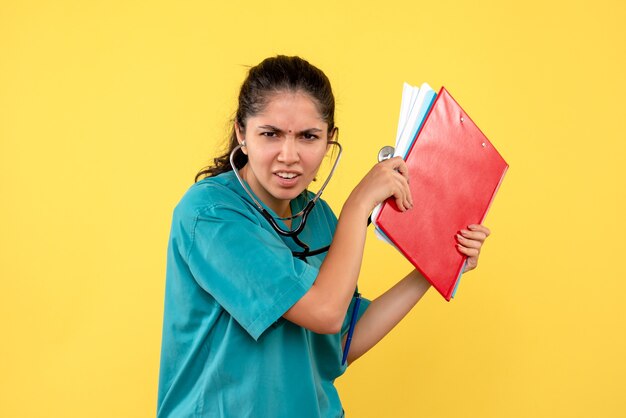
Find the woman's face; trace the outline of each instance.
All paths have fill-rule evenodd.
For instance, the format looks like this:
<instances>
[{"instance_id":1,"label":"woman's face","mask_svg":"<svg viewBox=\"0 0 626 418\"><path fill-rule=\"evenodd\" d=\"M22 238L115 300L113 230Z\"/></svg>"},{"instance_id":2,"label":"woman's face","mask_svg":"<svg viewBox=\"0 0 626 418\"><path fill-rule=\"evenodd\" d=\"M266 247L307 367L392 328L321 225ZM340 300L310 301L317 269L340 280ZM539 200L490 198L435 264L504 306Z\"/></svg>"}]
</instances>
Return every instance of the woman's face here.
<instances>
[{"instance_id":1,"label":"woman's face","mask_svg":"<svg viewBox=\"0 0 626 418\"><path fill-rule=\"evenodd\" d=\"M257 196L280 216L289 215L289 202L300 194L314 178L328 148L328 124L323 121L312 98L304 92L279 92L271 97L263 111L247 120L244 133L236 126L237 137L240 143L245 139L247 145L241 149L248 157L248 162L241 170L243 177Z\"/></svg>"}]
</instances>

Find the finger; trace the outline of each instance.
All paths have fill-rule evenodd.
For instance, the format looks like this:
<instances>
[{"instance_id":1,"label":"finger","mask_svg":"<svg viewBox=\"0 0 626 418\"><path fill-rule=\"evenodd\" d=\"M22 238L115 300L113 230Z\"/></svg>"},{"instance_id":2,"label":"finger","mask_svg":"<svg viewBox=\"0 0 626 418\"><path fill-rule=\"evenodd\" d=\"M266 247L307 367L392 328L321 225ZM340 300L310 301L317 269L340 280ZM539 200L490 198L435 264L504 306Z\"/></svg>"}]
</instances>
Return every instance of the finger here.
<instances>
[{"instance_id":1,"label":"finger","mask_svg":"<svg viewBox=\"0 0 626 418\"><path fill-rule=\"evenodd\" d=\"M394 188L395 188L394 195L399 199L401 199L403 207L407 210L411 209L413 207L409 189L405 179L399 174L396 173L395 183Z\"/></svg>"},{"instance_id":2,"label":"finger","mask_svg":"<svg viewBox=\"0 0 626 418\"><path fill-rule=\"evenodd\" d=\"M407 179L400 173L396 172L395 174L397 182L397 186L401 189L403 196L404 194L404 199L408 207L413 207L413 201L411 193Z\"/></svg>"},{"instance_id":3,"label":"finger","mask_svg":"<svg viewBox=\"0 0 626 418\"><path fill-rule=\"evenodd\" d=\"M412 208L413 207L412 200L410 196L410 191L404 186L406 185L399 182L396 186L397 194L402 200L404 206L408 209Z\"/></svg>"},{"instance_id":4,"label":"finger","mask_svg":"<svg viewBox=\"0 0 626 418\"><path fill-rule=\"evenodd\" d=\"M405 212L408 208L405 197L400 182L398 173L394 175L392 175L390 184L389 185L390 189L390 193L389 197L393 197L396 205L401 212Z\"/></svg>"},{"instance_id":5,"label":"finger","mask_svg":"<svg viewBox=\"0 0 626 418\"><path fill-rule=\"evenodd\" d=\"M397 156L391 159L387 160L388 162L394 170L401 174L407 181L408 183L409 177L409 172L408 167L402 157Z\"/></svg>"},{"instance_id":6,"label":"finger","mask_svg":"<svg viewBox=\"0 0 626 418\"><path fill-rule=\"evenodd\" d=\"M482 245L482 242L465 238L462 236L456 233L456 237L459 243L464 246L469 248L480 249Z\"/></svg>"},{"instance_id":7,"label":"finger","mask_svg":"<svg viewBox=\"0 0 626 418\"><path fill-rule=\"evenodd\" d=\"M486 236L489 236L491 233L490 229L480 224L470 224L472 225L468 225L468 229L472 230L473 231L479 231L485 233Z\"/></svg>"},{"instance_id":8,"label":"finger","mask_svg":"<svg viewBox=\"0 0 626 418\"><path fill-rule=\"evenodd\" d=\"M458 232L465 238L475 240L482 242L486 241L487 235L483 232L474 232L463 229Z\"/></svg>"},{"instance_id":9,"label":"finger","mask_svg":"<svg viewBox=\"0 0 626 418\"><path fill-rule=\"evenodd\" d=\"M404 212L408 210L408 206L406 204L402 195L403 194L397 193L399 194L394 194L395 201L396 205L401 212Z\"/></svg>"},{"instance_id":10,"label":"finger","mask_svg":"<svg viewBox=\"0 0 626 418\"><path fill-rule=\"evenodd\" d=\"M458 244L456 246L459 251L465 255L469 257L478 257L479 253L479 250L472 248L468 248L462 245Z\"/></svg>"}]
</instances>

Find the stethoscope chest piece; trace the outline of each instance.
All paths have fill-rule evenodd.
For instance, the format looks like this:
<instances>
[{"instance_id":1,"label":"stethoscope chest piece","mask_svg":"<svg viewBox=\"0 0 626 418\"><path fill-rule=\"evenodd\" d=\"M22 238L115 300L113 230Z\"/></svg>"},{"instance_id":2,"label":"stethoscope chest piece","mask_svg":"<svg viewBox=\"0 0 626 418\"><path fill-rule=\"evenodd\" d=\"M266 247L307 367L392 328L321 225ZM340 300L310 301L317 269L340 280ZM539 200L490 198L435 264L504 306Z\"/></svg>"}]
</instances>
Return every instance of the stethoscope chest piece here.
<instances>
[{"instance_id":1,"label":"stethoscope chest piece","mask_svg":"<svg viewBox=\"0 0 626 418\"><path fill-rule=\"evenodd\" d=\"M395 151L394 147L390 146L384 146L379 150L378 155L378 162L381 162L388 159L392 158Z\"/></svg>"}]
</instances>

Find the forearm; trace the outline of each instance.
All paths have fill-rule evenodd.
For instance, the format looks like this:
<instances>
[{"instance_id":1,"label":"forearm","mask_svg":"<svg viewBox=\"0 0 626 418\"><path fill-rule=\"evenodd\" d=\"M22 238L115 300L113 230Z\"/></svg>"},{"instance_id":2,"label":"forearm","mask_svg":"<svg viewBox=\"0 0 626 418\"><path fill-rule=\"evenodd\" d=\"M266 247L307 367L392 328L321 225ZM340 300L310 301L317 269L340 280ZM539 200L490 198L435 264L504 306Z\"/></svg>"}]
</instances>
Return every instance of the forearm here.
<instances>
[{"instance_id":1,"label":"forearm","mask_svg":"<svg viewBox=\"0 0 626 418\"><path fill-rule=\"evenodd\" d=\"M376 164L351 193L342 209L331 245L314 283L307 293L283 316L299 325L319 333L335 333L339 331L354 291L361 267L366 236L367 218L374 207L379 203L391 197L402 211L408 210L412 205L408 183L408 171L402 158L396 157Z\"/></svg>"},{"instance_id":2,"label":"forearm","mask_svg":"<svg viewBox=\"0 0 626 418\"><path fill-rule=\"evenodd\" d=\"M408 313L422 297L431 286L417 270L413 271L395 285L373 301L359 320L355 328L348 357L348 362L352 362L362 355L375 345L405 317Z\"/></svg>"},{"instance_id":3,"label":"forearm","mask_svg":"<svg viewBox=\"0 0 626 418\"><path fill-rule=\"evenodd\" d=\"M323 300L328 301L334 307L338 307L339 322L343 322L344 316L352 297L360 271L365 243L368 216L377 204L388 198L393 198L399 209L403 211L408 210L412 205L408 183L408 171L404 162L399 156L375 165L366 176L355 188L346 201L341 212L332 244L321 268L314 286L322 290Z\"/></svg>"},{"instance_id":4,"label":"forearm","mask_svg":"<svg viewBox=\"0 0 626 418\"><path fill-rule=\"evenodd\" d=\"M315 285L323 289L326 298L341 306L344 316L355 289L361 268L366 238L368 212L360 207L350 206L350 201L348 201L341 212L331 246L327 255L321 266Z\"/></svg>"},{"instance_id":5,"label":"forearm","mask_svg":"<svg viewBox=\"0 0 626 418\"><path fill-rule=\"evenodd\" d=\"M284 316L291 321L319 333L334 333L339 331L355 289L361 266L366 236L368 209L360 204L358 198L349 198L346 202L339 217L332 243L319 271L318 275L312 287Z\"/></svg>"}]
</instances>

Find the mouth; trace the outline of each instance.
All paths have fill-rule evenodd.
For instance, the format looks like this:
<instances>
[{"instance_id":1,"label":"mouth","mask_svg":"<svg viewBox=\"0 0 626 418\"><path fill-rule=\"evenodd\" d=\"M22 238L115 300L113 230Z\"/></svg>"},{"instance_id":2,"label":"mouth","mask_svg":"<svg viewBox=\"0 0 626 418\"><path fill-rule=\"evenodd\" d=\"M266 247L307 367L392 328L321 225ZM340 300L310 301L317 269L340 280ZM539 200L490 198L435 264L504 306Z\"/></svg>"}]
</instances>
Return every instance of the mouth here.
<instances>
[{"instance_id":1,"label":"mouth","mask_svg":"<svg viewBox=\"0 0 626 418\"><path fill-rule=\"evenodd\" d=\"M300 174L299 173L291 172L279 171L274 173L275 175L284 180L290 180L295 179L295 178L300 176Z\"/></svg>"},{"instance_id":2,"label":"mouth","mask_svg":"<svg viewBox=\"0 0 626 418\"><path fill-rule=\"evenodd\" d=\"M273 173L276 177L277 183L280 187L287 188L291 188L295 187L300 183L299 180L301 173L282 171L278 171Z\"/></svg>"}]
</instances>

